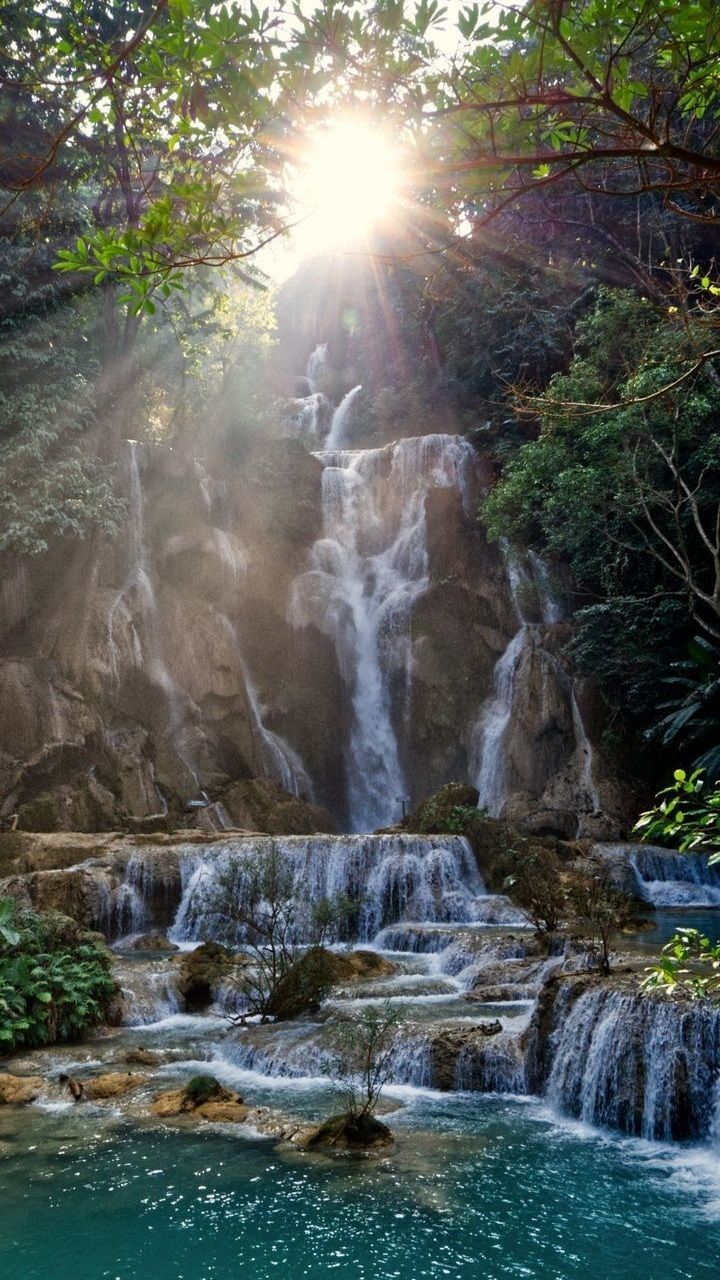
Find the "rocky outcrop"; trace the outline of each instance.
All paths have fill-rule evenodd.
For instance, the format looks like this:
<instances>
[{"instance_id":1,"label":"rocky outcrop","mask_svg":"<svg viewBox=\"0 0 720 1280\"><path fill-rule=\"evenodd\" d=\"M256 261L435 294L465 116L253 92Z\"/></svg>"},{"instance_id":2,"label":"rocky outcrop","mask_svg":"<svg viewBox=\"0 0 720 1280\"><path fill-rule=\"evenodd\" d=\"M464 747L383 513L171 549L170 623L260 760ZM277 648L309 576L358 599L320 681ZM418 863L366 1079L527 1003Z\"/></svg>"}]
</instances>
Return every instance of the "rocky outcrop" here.
<instances>
[{"instance_id":1,"label":"rocky outcrop","mask_svg":"<svg viewBox=\"0 0 720 1280\"><path fill-rule=\"evenodd\" d=\"M220 800L235 828L277 835L292 834L337 833L337 824L328 811L288 792L272 779L261 778L235 782L221 792Z\"/></svg>"},{"instance_id":2,"label":"rocky outcrop","mask_svg":"<svg viewBox=\"0 0 720 1280\"><path fill-rule=\"evenodd\" d=\"M332 1117L306 1135L302 1144L309 1150L323 1150L353 1154L381 1153L394 1145L394 1137L391 1130L381 1121L374 1116L364 1113L357 1115L346 1114Z\"/></svg>"}]
</instances>

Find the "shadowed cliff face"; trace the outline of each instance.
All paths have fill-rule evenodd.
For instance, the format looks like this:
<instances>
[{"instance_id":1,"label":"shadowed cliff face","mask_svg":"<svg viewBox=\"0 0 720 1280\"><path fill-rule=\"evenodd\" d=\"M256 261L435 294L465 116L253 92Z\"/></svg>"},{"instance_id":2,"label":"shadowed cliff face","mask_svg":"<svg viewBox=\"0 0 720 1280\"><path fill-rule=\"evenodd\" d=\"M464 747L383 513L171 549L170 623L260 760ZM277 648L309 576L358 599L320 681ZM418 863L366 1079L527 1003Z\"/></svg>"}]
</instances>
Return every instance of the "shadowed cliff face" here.
<instances>
[{"instance_id":1,"label":"shadowed cliff face","mask_svg":"<svg viewBox=\"0 0 720 1280\"><path fill-rule=\"evenodd\" d=\"M188 801L206 791L213 800L233 780L267 777L327 808L344 829L396 819L400 793L417 800L452 778L473 778L490 721L502 772L498 804L517 820L565 835L586 832L613 835L622 824L623 799L583 731L595 715L592 691L574 691L561 654L564 625L528 625L513 672L506 719L497 710L498 665L517 635L518 613L505 562L474 521L482 475L469 444L438 436L353 455L312 455L297 441L279 439L248 451L241 461L194 460L163 447L129 445L123 485L128 507L126 534L112 544L59 545L37 563L2 566L0 627L0 818L31 830L100 830L157 826L179 817ZM374 720L363 722L364 707L372 703Z\"/></svg>"}]
</instances>

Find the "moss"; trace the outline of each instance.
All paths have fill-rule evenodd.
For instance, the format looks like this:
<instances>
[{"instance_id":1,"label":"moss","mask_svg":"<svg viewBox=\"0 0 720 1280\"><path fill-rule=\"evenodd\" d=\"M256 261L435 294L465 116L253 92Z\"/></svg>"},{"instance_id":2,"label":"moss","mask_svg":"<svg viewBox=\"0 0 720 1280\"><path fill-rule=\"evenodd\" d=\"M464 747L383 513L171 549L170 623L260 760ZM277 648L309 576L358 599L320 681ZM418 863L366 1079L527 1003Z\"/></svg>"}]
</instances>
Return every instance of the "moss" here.
<instances>
[{"instance_id":1,"label":"moss","mask_svg":"<svg viewBox=\"0 0 720 1280\"><path fill-rule=\"evenodd\" d=\"M189 1107L198 1107L211 1100L223 1097L226 1092L214 1076L207 1075L198 1075L191 1078L185 1088L184 1097Z\"/></svg>"}]
</instances>

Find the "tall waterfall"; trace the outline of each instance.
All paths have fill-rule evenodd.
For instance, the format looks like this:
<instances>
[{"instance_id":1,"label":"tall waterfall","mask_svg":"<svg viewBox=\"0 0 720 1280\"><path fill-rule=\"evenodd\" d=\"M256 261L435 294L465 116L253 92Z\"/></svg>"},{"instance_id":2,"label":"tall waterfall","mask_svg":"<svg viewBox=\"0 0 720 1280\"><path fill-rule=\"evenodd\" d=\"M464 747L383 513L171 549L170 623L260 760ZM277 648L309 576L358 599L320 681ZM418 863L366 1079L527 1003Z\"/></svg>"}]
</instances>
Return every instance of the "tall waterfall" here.
<instances>
[{"instance_id":1,"label":"tall waterfall","mask_svg":"<svg viewBox=\"0 0 720 1280\"><path fill-rule=\"evenodd\" d=\"M324 468L322 480L323 534L311 550L309 568L293 583L288 620L297 628L313 624L333 638L340 669L352 705L352 721L346 753L351 830L368 831L392 821L397 812L397 798L407 792L396 725L408 693L411 671L410 618L413 604L428 586L427 537L424 495L433 487L457 488L469 512L474 464L473 447L461 437L439 434L400 440L382 449L319 453Z\"/></svg>"},{"instance_id":2,"label":"tall waterfall","mask_svg":"<svg viewBox=\"0 0 720 1280\"><path fill-rule=\"evenodd\" d=\"M720 1009L702 1001L684 1005L665 999L649 998L596 983L590 986L568 979L557 984L550 1008L535 1016L529 1039L529 1088L543 1092L558 1110L582 1120L648 1138L662 1139L709 1138L716 1123L718 1073L720 1069ZM548 1039L543 1042L548 1016L553 1026Z\"/></svg>"},{"instance_id":3,"label":"tall waterfall","mask_svg":"<svg viewBox=\"0 0 720 1280\"><path fill-rule=\"evenodd\" d=\"M709 867L705 853L681 854L650 846L637 846L631 855L630 862L635 879L638 895L645 901L656 907L668 907L711 906L720 905L720 866Z\"/></svg>"}]
</instances>

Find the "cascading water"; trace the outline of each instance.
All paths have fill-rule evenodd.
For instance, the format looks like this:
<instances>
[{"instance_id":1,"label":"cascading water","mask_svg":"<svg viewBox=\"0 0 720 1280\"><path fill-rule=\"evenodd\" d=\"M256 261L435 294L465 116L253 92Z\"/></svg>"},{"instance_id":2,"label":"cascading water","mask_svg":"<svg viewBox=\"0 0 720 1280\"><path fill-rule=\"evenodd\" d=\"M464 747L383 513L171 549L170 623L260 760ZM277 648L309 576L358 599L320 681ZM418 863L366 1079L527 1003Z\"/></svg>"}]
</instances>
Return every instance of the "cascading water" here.
<instances>
[{"instance_id":1,"label":"cascading water","mask_svg":"<svg viewBox=\"0 0 720 1280\"><path fill-rule=\"evenodd\" d=\"M459 436L434 435L404 439L382 449L319 453L324 468L322 480L323 534L311 551L311 567L293 583L288 621L297 628L313 624L333 638L342 677L350 695L352 719L346 752L351 830L367 831L390 822L396 811L397 798L407 791L395 723L399 718L397 704L407 698L411 673L410 620L412 606L428 586L425 495L430 488L457 488L469 514L475 462L472 446Z\"/></svg>"},{"instance_id":2,"label":"cascading water","mask_svg":"<svg viewBox=\"0 0 720 1280\"><path fill-rule=\"evenodd\" d=\"M654 999L596 984L586 987L569 979L558 984L551 1009L534 1019L529 1043L530 1087L542 1091L558 1110L582 1120L640 1136L657 1139L706 1139L713 1135L717 1102L716 1086L720 1067L720 1010L706 1002L679 1005L665 998ZM540 1043L548 1016L552 1019L552 1030L546 1044ZM533 1079L533 1063L544 1064Z\"/></svg>"},{"instance_id":3,"label":"cascading water","mask_svg":"<svg viewBox=\"0 0 720 1280\"><path fill-rule=\"evenodd\" d=\"M451 921L474 920L484 897L484 889L468 842L460 837L421 838L407 835L376 837L275 837L222 842L207 849L194 848L181 858L182 896L171 935L177 941L207 939L242 942L244 932L228 917L223 905L228 879L245 858L275 852L291 875L295 900L293 932L300 942L311 937L313 907L323 900L345 897L357 903L356 937L369 940L387 923L403 919ZM234 893L251 891L241 875L232 879Z\"/></svg>"},{"instance_id":4,"label":"cascading water","mask_svg":"<svg viewBox=\"0 0 720 1280\"><path fill-rule=\"evenodd\" d=\"M595 780L595 761L593 748L585 729L572 678L553 653L544 648L542 642L542 628L561 622L565 616L563 606L555 591L548 566L536 552L529 552L523 557L517 556L507 545L503 545L509 591L520 626L495 665L491 694L482 707L470 742L471 772L479 793L478 805L494 817L499 817L513 786L512 770L508 759L507 736L512 726L519 683L519 673L533 662L534 650L542 650L543 661L552 672L554 684L564 695L570 714L575 743L574 769L577 781L578 833L584 811L597 812L600 808L600 796Z\"/></svg>"},{"instance_id":5,"label":"cascading water","mask_svg":"<svg viewBox=\"0 0 720 1280\"><path fill-rule=\"evenodd\" d=\"M325 450L339 450L345 448L346 444L345 436L352 406L358 394L362 389L361 385L357 385L347 393L335 410L332 417L330 429L324 445Z\"/></svg>"},{"instance_id":6,"label":"cascading water","mask_svg":"<svg viewBox=\"0 0 720 1280\"><path fill-rule=\"evenodd\" d=\"M638 897L656 907L687 907L720 906L720 867L709 865L705 854L681 854L650 846L637 846L631 854L630 864L635 880ZM609 846L610 853L618 846Z\"/></svg>"},{"instance_id":7,"label":"cascading water","mask_svg":"<svg viewBox=\"0 0 720 1280\"><path fill-rule=\"evenodd\" d=\"M312 783L299 755L282 736L267 728L264 723L262 710L254 683L244 662L242 664L251 720L251 727L256 744L263 759L267 775L276 779L285 790L310 801L315 798Z\"/></svg>"}]
</instances>

